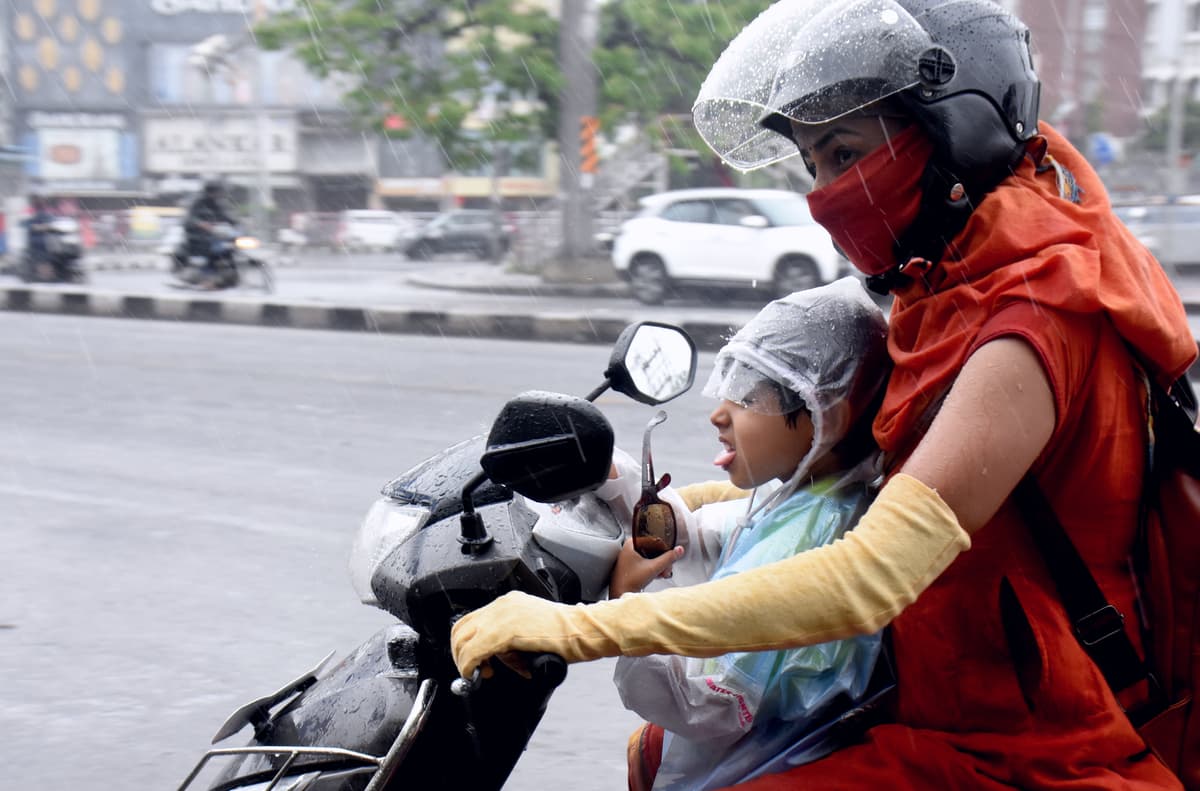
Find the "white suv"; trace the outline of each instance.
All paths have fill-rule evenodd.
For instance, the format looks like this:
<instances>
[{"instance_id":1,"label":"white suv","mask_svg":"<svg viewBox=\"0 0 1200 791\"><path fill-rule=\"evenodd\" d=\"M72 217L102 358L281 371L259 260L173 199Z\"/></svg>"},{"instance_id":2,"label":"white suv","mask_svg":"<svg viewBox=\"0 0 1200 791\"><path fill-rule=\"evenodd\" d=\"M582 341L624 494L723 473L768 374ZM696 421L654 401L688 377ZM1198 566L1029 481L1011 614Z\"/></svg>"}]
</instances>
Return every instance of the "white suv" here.
<instances>
[{"instance_id":1,"label":"white suv","mask_svg":"<svg viewBox=\"0 0 1200 791\"><path fill-rule=\"evenodd\" d=\"M634 297L647 304L659 304L680 285L767 288L774 297L832 282L844 272L846 262L837 251L829 234L812 219L804 196L784 190L717 188L670 191L641 198L639 215L623 223L613 243L612 260L618 274L630 282Z\"/></svg>"}]
</instances>

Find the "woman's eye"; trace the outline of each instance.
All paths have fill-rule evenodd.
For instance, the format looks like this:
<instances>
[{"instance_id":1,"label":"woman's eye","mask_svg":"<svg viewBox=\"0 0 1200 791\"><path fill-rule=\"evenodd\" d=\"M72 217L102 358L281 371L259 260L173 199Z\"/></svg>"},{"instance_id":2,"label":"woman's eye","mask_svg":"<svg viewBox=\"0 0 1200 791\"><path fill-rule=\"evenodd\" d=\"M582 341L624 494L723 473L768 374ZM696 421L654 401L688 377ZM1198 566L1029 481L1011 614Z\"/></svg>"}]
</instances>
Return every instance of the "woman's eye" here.
<instances>
[{"instance_id":1,"label":"woman's eye","mask_svg":"<svg viewBox=\"0 0 1200 791\"><path fill-rule=\"evenodd\" d=\"M846 167L856 159L856 153L852 150L848 148L838 148L833 155L834 160L838 167L842 168Z\"/></svg>"}]
</instances>

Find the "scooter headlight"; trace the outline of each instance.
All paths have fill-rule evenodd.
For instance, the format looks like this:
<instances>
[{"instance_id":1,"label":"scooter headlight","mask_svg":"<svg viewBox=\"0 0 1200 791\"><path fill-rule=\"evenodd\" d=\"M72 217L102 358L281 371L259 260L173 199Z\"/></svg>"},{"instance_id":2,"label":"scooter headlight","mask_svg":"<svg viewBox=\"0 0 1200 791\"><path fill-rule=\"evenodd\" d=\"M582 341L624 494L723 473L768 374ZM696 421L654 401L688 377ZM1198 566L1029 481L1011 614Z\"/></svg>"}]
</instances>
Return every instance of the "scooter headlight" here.
<instances>
[{"instance_id":1,"label":"scooter headlight","mask_svg":"<svg viewBox=\"0 0 1200 791\"><path fill-rule=\"evenodd\" d=\"M236 248L240 250L252 250L260 248L260 242L256 237L243 236L237 238L235 241Z\"/></svg>"},{"instance_id":2,"label":"scooter headlight","mask_svg":"<svg viewBox=\"0 0 1200 791\"><path fill-rule=\"evenodd\" d=\"M378 602L371 587L371 580L379 565L399 546L415 535L429 517L429 510L423 507L400 504L388 498L380 498L374 503L365 516L353 543L349 564L351 581L362 602L377 607Z\"/></svg>"}]
</instances>

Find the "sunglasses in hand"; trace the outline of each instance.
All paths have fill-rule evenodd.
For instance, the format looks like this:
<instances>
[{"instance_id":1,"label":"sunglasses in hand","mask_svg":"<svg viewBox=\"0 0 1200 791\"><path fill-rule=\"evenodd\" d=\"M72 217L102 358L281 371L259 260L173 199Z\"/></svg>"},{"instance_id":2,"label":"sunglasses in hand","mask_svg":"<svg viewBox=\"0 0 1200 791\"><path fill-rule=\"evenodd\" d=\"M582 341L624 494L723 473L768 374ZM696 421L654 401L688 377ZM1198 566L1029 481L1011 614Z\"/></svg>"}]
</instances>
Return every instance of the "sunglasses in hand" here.
<instances>
[{"instance_id":1,"label":"sunglasses in hand","mask_svg":"<svg viewBox=\"0 0 1200 791\"><path fill-rule=\"evenodd\" d=\"M675 514L673 508L659 498L657 492L670 483L670 475L665 473L656 485L652 484L644 488L643 493L633 510L632 533L635 550L643 557L650 559L658 556L674 548L677 542L677 528Z\"/></svg>"}]
</instances>

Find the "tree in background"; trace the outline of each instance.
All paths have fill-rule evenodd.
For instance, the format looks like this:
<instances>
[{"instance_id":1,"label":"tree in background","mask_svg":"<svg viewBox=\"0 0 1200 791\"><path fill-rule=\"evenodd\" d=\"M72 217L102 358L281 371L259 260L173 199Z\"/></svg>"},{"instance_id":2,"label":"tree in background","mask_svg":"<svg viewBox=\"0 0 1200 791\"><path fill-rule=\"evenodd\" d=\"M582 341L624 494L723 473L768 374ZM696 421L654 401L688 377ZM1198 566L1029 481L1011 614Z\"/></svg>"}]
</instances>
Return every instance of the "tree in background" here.
<instances>
[{"instance_id":1,"label":"tree in background","mask_svg":"<svg viewBox=\"0 0 1200 791\"><path fill-rule=\"evenodd\" d=\"M464 169L489 159L492 143L553 137L561 75L556 64L557 22L535 3L486 0L446 3L433 0L307 0L298 11L278 14L254 28L263 48L291 50L317 77L345 79L347 86L343 102L360 126L399 138L420 134L437 142L451 168ZM483 127L467 123L470 117L487 119Z\"/></svg>"},{"instance_id":2,"label":"tree in background","mask_svg":"<svg viewBox=\"0 0 1200 791\"><path fill-rule=\"evenodd\" d=\"M715 184L730 183L731 173L701 140L690 122L692 105L710 68L736 34L771 3L767 0L726 0L720 3L698 2L648 2L636 0L619 0L602 5L599 44L593 58L601 80L601 107L598 111L606 129L620 123L634 123L663 143L671 154L673 171L695 170L690 179L698 183Z\"/></svg>"},{"instance_id":3,"label":"tree in background","mask_svg":"<svg viewBox=\"0 0 1200 791\"><path fill-rule=\"evenodd\" d=\"M299 11L273 17L255 28L261 44L268 49L291 49L316 76L349 78L345 100L348 111L363 126L397 138L420 134L437 141L451 168L462 169L487 160L493 140L555 139L559 96L565 84L557 62L558 22L541 3L517 0L308 0ZM601 6L598 43L592 58L600 81L599 115L606 130L630 122L660 141L662 116L689 115L701 82L724 47L745 24L770 4L768 0L726 0L720 3L676 1L614 0ZM682 135L676 125L669 146L694 149L703 163L713 162L706 147L689 127ZM480 129L463 123L482 109L490 121Z\"/></svg>"}]
</instances>

